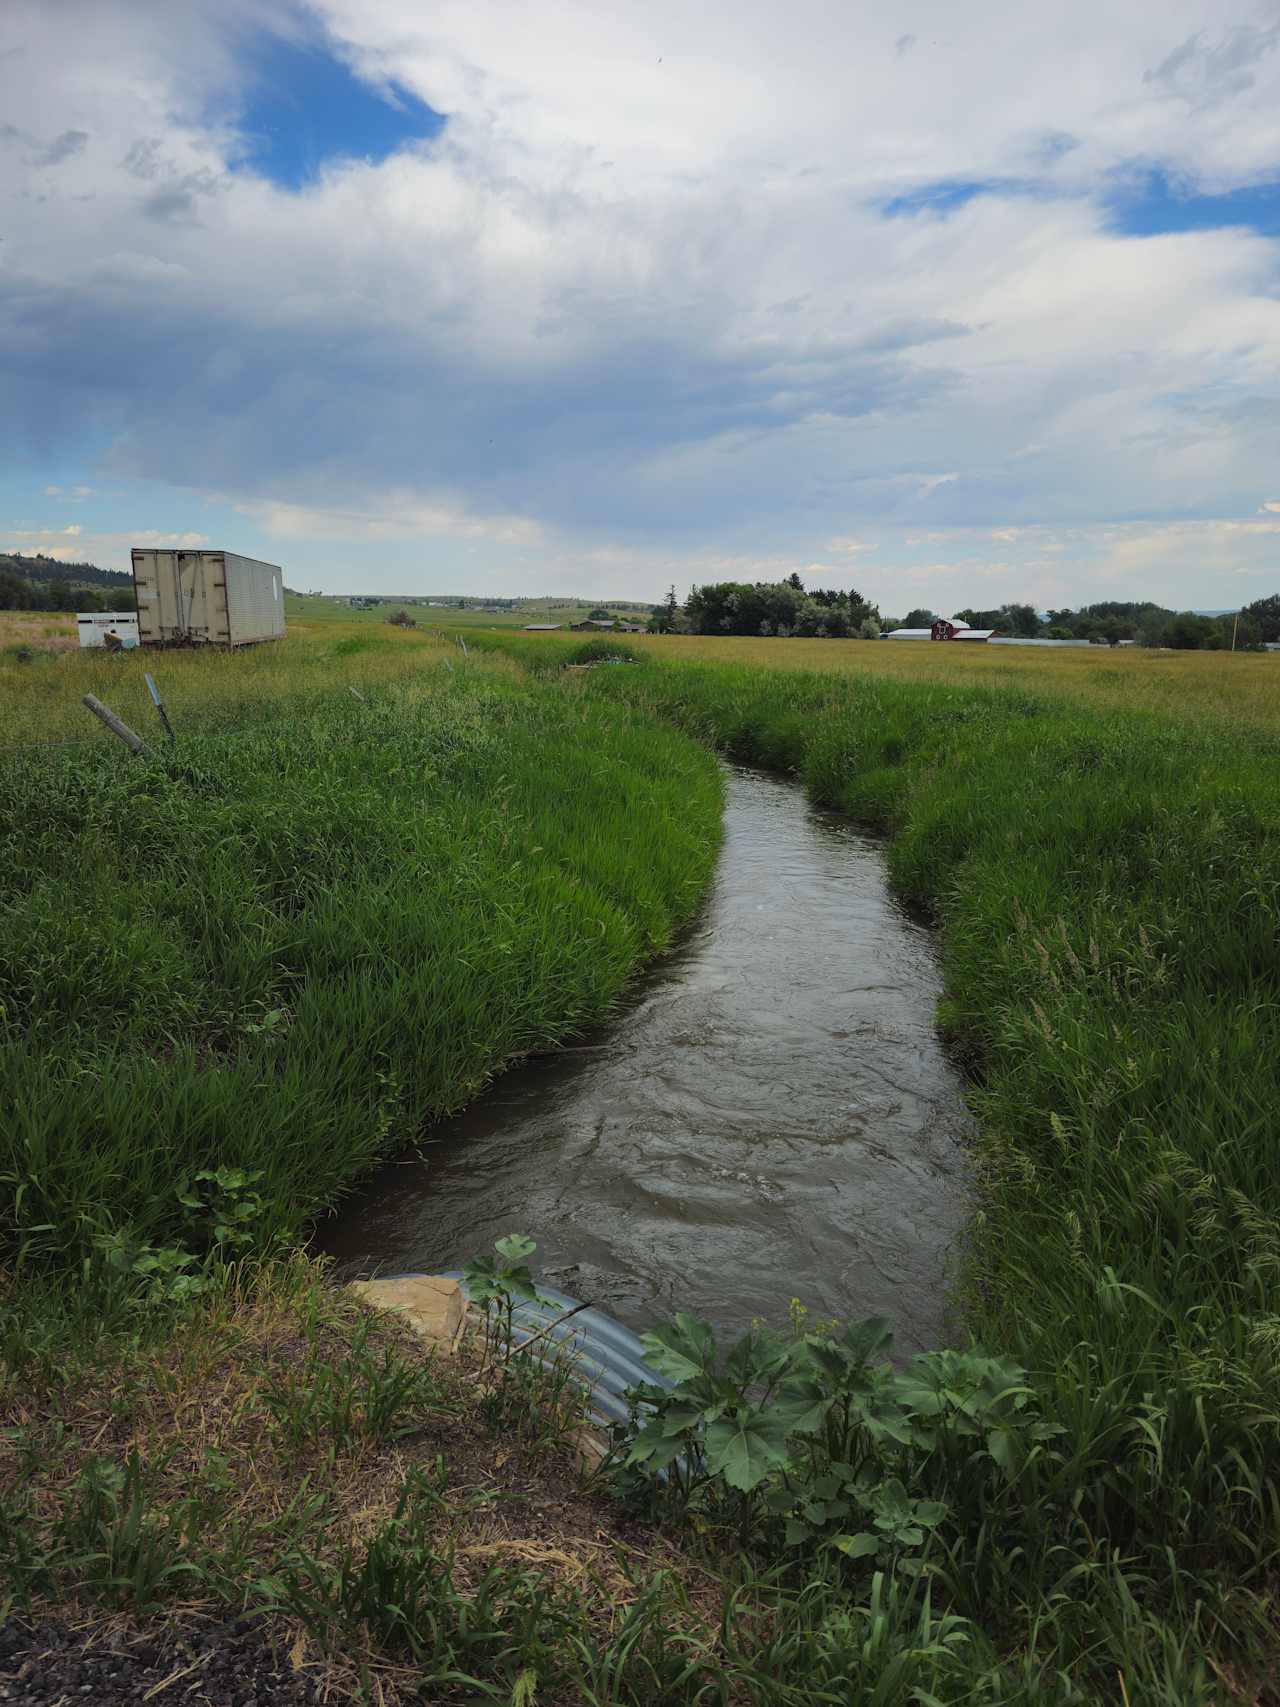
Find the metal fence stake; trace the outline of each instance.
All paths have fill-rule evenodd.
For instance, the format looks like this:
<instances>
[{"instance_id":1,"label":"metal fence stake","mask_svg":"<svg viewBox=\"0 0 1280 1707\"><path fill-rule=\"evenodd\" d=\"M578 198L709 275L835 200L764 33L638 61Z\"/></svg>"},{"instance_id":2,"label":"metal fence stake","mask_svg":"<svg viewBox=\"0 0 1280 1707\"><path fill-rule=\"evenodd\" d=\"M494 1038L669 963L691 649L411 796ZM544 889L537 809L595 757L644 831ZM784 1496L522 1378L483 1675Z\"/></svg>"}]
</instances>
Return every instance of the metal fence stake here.
<instances>
[{"instance_id":1,"label":"metal fence stake","mask_svg":"<svg viewBox=\"0 0 1280 1707\"><path fill-rule=\"evenodd\" d=\"M144 672L144 677L157 713L171 743L177 740L158 690L150 673Z\"/></svg>"}]
</instances>

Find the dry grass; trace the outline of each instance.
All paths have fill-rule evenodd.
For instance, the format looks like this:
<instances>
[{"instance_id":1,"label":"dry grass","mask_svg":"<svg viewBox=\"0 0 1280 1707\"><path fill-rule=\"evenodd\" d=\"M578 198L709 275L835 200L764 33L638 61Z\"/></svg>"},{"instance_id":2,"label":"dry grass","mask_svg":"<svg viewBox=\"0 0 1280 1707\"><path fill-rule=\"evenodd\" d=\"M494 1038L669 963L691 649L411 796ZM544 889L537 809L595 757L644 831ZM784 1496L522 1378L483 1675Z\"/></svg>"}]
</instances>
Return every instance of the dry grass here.
<instances>
[{"instance_id":1,"label":"dry grass","mask_svg":"<svg viewBox=\"0 0 1280 1707\"><path fill-rule=\"evenodd\" d=\"M77 1372L11 1387L0 1402L0 1501L30 1499L31 1528L51 1535L94 1466L141 1463L147 1476L147 1521L176 1534L193 1568L158 1616L96 1605L93 1584L67 1580L35 1598L27 1616L83 1627L87 1639L121 1640L234 1614L252 1601L251 1585L271 1578L285 1552L330 1564L392 1523L407 1483L428 1503L432 1550L452 1561L452 1584L465 1598L495 1565L519 1566L555 1591L570 1591L603 1645L657 1571L681 1577L703 1639L713 1641L720 1609L711 1579L658 1533L627 1521L582 1474L563 1433L495 1434L483 1419L479 1350L465 1341L454 1359L435 1355L395 1317L372 1313L348 1293L329 1286L303 1256L246 1279L152 1346L124 1345ZM351 1431L322 1430L306 1443L282 1428L270 1399L294 1383L309 1389L318 1367L339 1365L357 1344L428 1372L430 1399L399 1438L382 1441L362 1434L358 1411ZM362 1651L321 1652L300 1621L277 1611L262 1626L263 1639L323 1685L327 1699L366 1699L370 1673L388 1707L414 1693L414 1673L367 1641ZM193 1499L209 1507L199 1534L191 1519Z\"/></svg>"},{"instance_id":2,"label":"dry grass","mask_svg":"<svg viewBox=\"0 0 1280 1707\"><path fill-rule=\"evenodd\" d=\"M50 653L79 651L75 619L70 613L23 611L0 611L0 650L25 646L37 651Z\"/></svg>"}]
</instances>

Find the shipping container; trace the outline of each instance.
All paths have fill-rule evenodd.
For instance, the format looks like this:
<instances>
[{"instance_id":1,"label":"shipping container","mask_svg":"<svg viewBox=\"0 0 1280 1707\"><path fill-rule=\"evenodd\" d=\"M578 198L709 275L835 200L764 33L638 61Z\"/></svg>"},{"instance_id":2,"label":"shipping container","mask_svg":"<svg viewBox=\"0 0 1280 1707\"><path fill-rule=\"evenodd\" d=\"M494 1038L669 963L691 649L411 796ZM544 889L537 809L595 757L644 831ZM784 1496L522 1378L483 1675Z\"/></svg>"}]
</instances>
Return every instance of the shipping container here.
<instances>
[{"instance_id":1,"label":"shipping container","mask_svg":"<svg viewBox=\"0 0 1280 1707\"><path fill-rule=\"evenodd\" d=\"M143 645L207 643L233 647L284 637L285 629L283 575L281 567L217 549L188 550L133 548L132 559L140 637Z\"/></svg>"}]
</instances>

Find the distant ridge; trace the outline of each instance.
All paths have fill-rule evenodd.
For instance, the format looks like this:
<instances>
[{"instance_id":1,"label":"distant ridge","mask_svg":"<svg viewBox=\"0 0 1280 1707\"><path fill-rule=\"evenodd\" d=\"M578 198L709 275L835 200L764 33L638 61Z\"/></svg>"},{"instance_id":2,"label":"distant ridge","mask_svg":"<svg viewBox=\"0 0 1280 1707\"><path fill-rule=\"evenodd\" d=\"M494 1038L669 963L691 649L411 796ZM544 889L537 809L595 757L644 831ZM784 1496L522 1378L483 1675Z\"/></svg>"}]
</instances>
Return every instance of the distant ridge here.
<instances>
[{"instance_id":1,"label":"distant ridge","mask_svg":"<svg viewBox=\"0 0 1280 1707\"><path fill-rule=\"evenodd\" d=\"M13 552L0 552L0 572L7 571L28 580L48 584L62 584L72 586L116 586L132 588L133 582L131 573L101 568L89 562L68 563L41 555L31 556Z\"/></svg>"}]
</instances>

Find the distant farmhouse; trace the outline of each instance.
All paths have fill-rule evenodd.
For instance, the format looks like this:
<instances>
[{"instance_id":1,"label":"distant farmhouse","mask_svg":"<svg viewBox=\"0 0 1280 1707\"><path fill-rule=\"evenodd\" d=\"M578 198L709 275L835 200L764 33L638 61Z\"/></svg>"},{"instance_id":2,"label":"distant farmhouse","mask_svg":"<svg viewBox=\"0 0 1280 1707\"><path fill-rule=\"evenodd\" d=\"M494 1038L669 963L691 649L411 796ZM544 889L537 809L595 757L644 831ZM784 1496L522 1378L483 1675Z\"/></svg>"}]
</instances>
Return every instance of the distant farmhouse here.
<instances>
[{"instance_id":1,"label":"distant farmhouse","mask_svg":"<svg viewBox=\"0 0 1280 1707\"><path fill-rule=\"evenodd\" d=\"M972 627L957 617L950 619L936 619L930 627L894 629L887 637L892 640L917 640L987 642L996 634L997 630Z\"/></svg>"}]
</instances>

